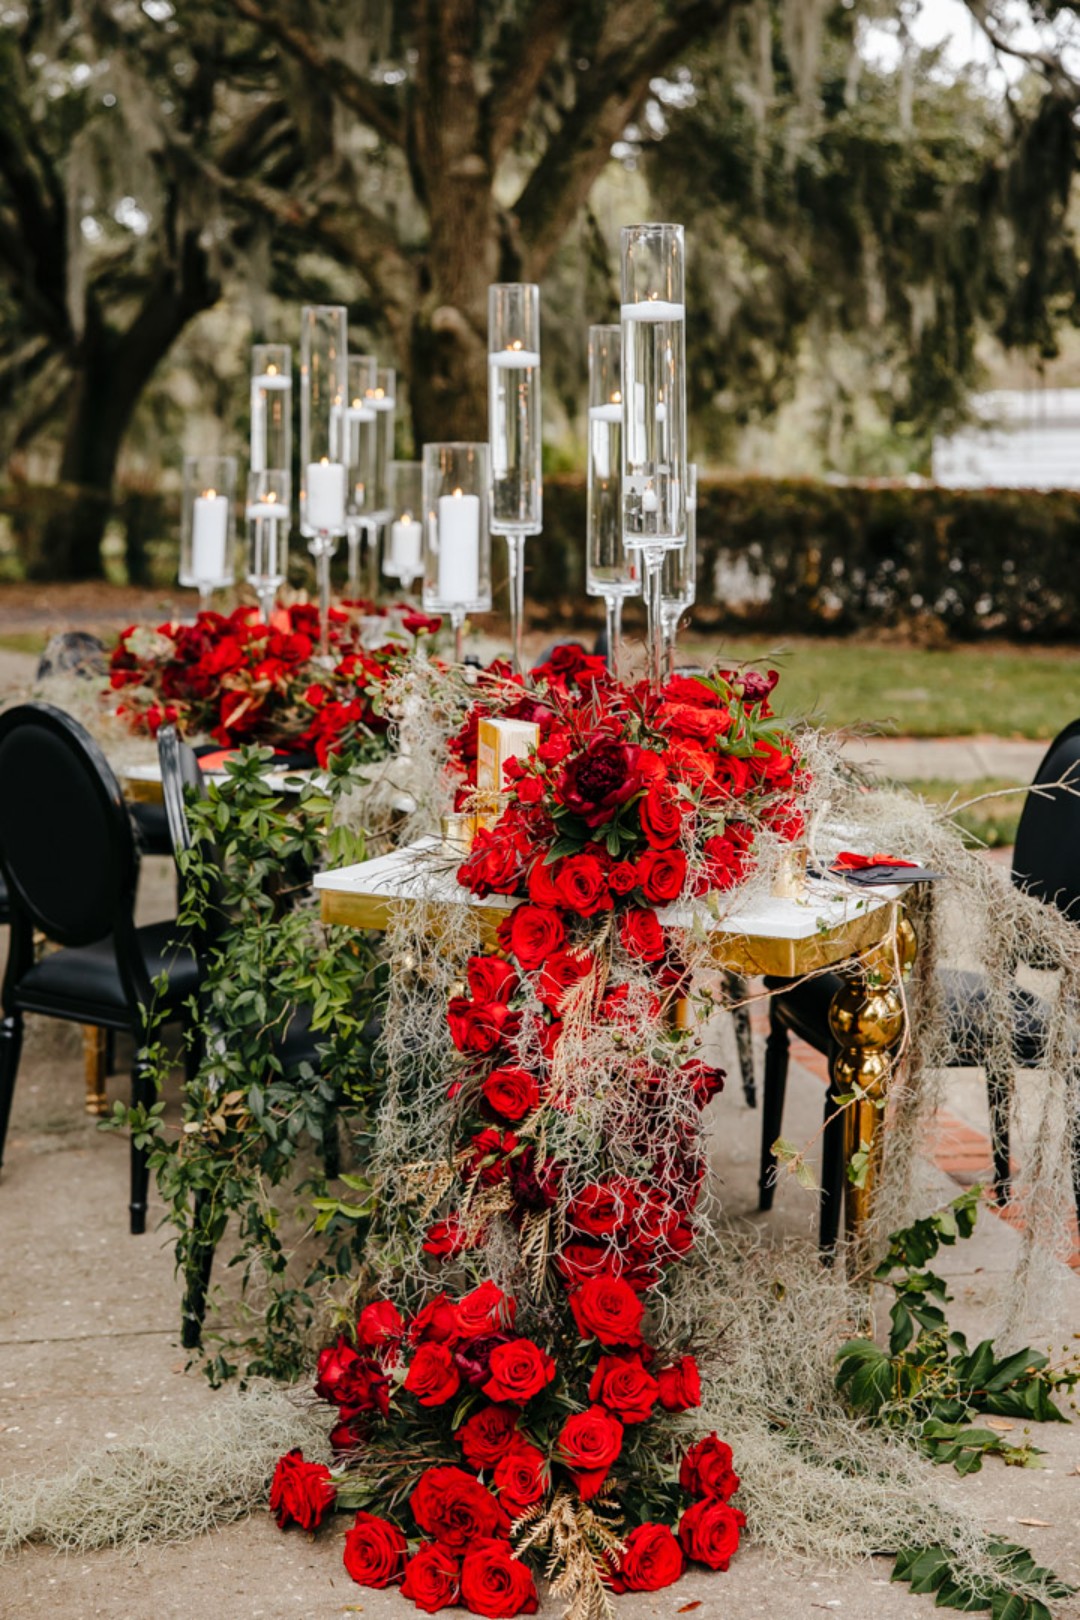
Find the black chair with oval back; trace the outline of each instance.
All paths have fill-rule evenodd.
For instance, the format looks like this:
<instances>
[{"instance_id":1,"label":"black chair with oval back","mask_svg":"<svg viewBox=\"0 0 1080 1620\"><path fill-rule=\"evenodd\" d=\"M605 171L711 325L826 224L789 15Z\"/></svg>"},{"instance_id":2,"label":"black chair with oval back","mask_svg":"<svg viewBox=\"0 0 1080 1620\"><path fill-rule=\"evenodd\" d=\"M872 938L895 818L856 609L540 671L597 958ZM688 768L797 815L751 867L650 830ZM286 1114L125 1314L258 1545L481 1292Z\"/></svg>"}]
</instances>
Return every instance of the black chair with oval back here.
<instances>
[{"instance_id":1,"label":"black chair with oval back","mask_svg":"<svg viewBox=\"0 0 1080 1620\"><path fill-rule=\"evenodd\" d=\"M150 1106L155 1088L145 1054L149 1014L176 1018L197 983L194 957L176 937L175 920L138 927L133 919L140 854L120 785L99 748L75 720L50 704L27 702L0 715L0 776L6 787L0 801L0 864L10 895L11 931L0 1022L0 1159L2 1154L21 1050L24 1014L29 1013L133 1033L136 1049L132 1078L132 1103ZM148 1176L146 1150L131 1146L130 1226L133 1234L145 1231ZM35 956L34 930L61 948Z\"/></svg>"},{"instance_id":2,"label":"black chair with oval back","mask_svg":"<svg viewBox=\"0 0 1080 1620\"><path fill-rule=\"evenodd\" d=\"M1012 1063L1001 1065L993 1035L993 1009L986 979L977 972L943 968L939 974L949 1037L949 1067L983 1069L987 1086L996 1201L1008 1202L1011 1178L1009 1119L1013 1068L1040 1068L1047 1050L1049 1008L1035 993L1015 983L1009 993L1012 1016ZM1059 910L1080 927L1080 720L1076 720L1059 733L1043 757L1032 786L1045 791L1027 793L1017 834L1011 878L1017 887ZM826 973L800 982L766 979L770 997L770 1030L766 1047L758 1208L768 1210L772 1204L777 1164L771 1147L781 1132L791 1032L833 1061L836 1051L828 1023L829 1006L842 981L839 975ZM843 1183L842 1120L837 1119L830 1085L825 1104L820 1242L825 1251L836 1245ZM1080 1219L1080 1142L1073 1142L1073 1164L1077 1212ZM1051 969L1054 964L1028 958L1026 966ZM1080 1058L1080 1033L1074 1042ZM1080 1084L1080 1068L1072 1081Z\"/></svg>"}]
</instances>

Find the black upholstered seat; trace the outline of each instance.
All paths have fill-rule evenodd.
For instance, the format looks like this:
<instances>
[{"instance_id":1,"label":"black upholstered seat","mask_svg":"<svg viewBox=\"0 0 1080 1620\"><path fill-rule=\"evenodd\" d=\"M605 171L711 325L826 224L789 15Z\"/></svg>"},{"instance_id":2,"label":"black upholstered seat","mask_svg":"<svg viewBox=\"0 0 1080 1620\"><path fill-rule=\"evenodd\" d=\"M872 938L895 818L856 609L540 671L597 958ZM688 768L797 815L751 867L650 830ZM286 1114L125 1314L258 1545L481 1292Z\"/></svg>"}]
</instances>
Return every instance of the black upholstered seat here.
<instances>
[{"instance_id":1,"label":"black upholstered seat","mask_svg":"<svg viewBox=\"0 0 1080 1620\"><path fill-rule=\"evenodd\" d=\"M1046 752L1032 786L1054 791L1028 792L1017 834L1011 881L1080 925L1080 720L1065 727ZM801 981L765 980L772 994L764 1080L759 1208L771 1208L776 1168L772 1145L781 1133L790 1033L833 1060L836 1050L828 1024L829 1007L842 982L840 975L827 973ZM952 1067L979 1067L985 1070L990 1113L995 1194L1001 1203L1007 1201L1010 1186L1009 1113L1011 1073L1001 1073L992 1024L995 1016L987 980L979 973L945 968L940 973ZM1013 1066L1037 1069L1045 1058L1051 1009L1032 991L1015 983L1009 990ZM843 1185L842 1122L832 1104L830 1085L825 1104L820 1241L823 1248L830 1249L836 1242ZM1078 1215L1080 1211L1080 1144L1074 1144L1074 1176ZM1031 967L1052 968L1053 963L1031 960Z\"/></svg>"},{"instance_id":2,"label":"black upholstered seat","mask_svg":"<svg viewBox=\"0 0 1080 1620\"><path fill-rule=\"evenodd\" d=\"M11 934L0 1021L0 1151L2 1155L21 1049L23 1018L27 1012L133 1033L137 1047L132 1079L133 1102L150 1106L154 1087L146 1059L147 1016L162 1011L173 1017L197 983L194 957L181 943L174 944L175 923L135 927L134 909L139 857L134 830L118 782L99 748L75 720L49 704L33 703L13 707L0 717L0 861L9 894ZM131 1147L131 1231L145 1230L148 1173L145 1148ZM35 958L34 930L61 947ZM166 975L160 1001L153 980Z\"/></svg>"}]
</instances>

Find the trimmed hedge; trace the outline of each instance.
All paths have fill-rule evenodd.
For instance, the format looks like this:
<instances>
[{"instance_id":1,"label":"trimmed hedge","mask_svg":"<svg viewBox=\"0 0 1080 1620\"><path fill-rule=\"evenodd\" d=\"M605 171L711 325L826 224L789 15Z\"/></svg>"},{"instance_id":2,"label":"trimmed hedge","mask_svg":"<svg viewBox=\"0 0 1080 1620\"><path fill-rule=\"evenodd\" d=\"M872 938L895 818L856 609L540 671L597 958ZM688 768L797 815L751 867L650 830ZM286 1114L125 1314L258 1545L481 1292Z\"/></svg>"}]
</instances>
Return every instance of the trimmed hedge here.
<instances>
[{"instance_id":1,"label":"trimmed hedge","mask_svg":"<svg viewBox=\"0 0 1080 1620\"><path fill-rule=\"evenodd\" d=\"M935 625L959 640L991 635L1044 641L1080 639L1080 493L1007 490L963 491L930 487L836 485L813 481L746 478L703 482L698 489L698 625L776 633L848 633L859 629ZM563 613L583 590L584 480L548 478L545 483L545 534L528 547L530 597Z\"/></svg>"}]
</instances>

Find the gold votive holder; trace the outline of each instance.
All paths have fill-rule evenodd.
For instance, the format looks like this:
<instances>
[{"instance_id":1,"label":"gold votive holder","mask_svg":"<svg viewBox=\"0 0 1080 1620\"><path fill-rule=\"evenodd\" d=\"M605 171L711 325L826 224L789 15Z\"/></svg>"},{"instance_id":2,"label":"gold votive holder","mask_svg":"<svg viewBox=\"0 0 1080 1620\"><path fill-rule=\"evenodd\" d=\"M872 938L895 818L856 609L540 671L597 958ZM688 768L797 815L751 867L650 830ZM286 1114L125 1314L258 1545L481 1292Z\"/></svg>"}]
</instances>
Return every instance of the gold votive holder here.
<instances>
[{"instance_id":1,"label":"gold votive holder","mask_svg":"<svg viewBox=\"0 0 1080 1620\"><path fill-rule=\"evenodd\" d=\"M442 853L447 856L461 860L470 852L475 834L476 817L472 814L455 813L442 816L440 823Z\"/></svg>"},{"instance_id":2,"label":"gold votive holder","mask_svg":"<svg viewBox=\"0 0 1080 1620\"><path fill-rule=\"evenodd\" d=\"M805 899L807 887L807 867L808 853L806 844L786 844L780 852L770 891L773 898L784 899Z\"/></svg>"}]
</instances>

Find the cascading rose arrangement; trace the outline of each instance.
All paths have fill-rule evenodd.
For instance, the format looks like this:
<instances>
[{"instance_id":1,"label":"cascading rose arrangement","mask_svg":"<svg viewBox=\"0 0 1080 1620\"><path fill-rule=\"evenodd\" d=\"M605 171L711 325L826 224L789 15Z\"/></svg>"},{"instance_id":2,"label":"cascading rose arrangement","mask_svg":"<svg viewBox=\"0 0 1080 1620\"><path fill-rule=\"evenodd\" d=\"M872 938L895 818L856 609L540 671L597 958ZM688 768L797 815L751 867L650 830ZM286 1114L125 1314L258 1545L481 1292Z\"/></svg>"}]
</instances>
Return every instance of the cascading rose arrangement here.
<instances>
[{"instance_id":1,"label":"cascading rose arrangement","mask_svg":"<svg viewBox=\"0 0 1080 1620\"><path fill-rule=\"evenodd\" d=\"M329 670L316 660L320 629L318 609L306 603L276 610L267 626L253 607L238 607L228 615L202 610L192 624L164 623L156 628L133 626L121 633L111 658L109 679L115 714L134 731L154 736L162 724L176 724L184 735L207 735L226 748L262 742L288 753L312 753L325 767L327 756L358 735L383 736L389 726L376 701L389 678L399 668L406 648L388 634L386 644L371 651L361 645L362 618L389 615L366 602L331 608L329 638L334 664ZM401 627L410 637L437 631L441 622L407 608L399 614Z\"/></svg>"},{"instance_id":2,"label":"cascading rose arrangement","mask_svg":"<svg viewBox=\"0 0 1080 1620\"><path fill-rule=\"evenodd\" d=\"M457 1603L492 1618L536 1610L535 1572L545 1570L579 1615L598 1613L597 1593L654 1590L678 1580L688 1562L726 1570L746 1519L732 1501L739 1484L729 1446L693 1424L702 1389L691 1342L673 1342L662 1298L667 1270L693 1252L706 1167L701 1112L725 1078L697 1057L698 1036L670 1014L689 988L689 968L658 909L736 886L751 874L757 837L799 838L804 778L794 745L769 708L775 676L733 672L671 680L659 695L613 683L597 659L566 651L534 673L535 691L491 670L449 750L462 779L457 806L481 821L458 880L476 895L505 894L517 902L498 928L498 949L472 956L446 1015L458 1063L447 1084L454 1115L453 1168L445 1204L423 1231L427 1261L477 1285L465 1292L445 1286L408 1320L385 1298L364 1307L355 1334L321 1353L317 1393L336 1407L336 1475L291 1455L280 1462L272 1502L280 1522L315 1527L335 1492L337 1507L358 1507L344 1562L361 1584L401 1583L402 1593L428 1612ZM475 786L480 721L494 715L536 725L537 746L505 767L505 789L494 808ZM504 1275L508 1233L518 1249L513 1296L485 1274L485 1254L499 1252Z\"/></svg>"}]
</instances>

